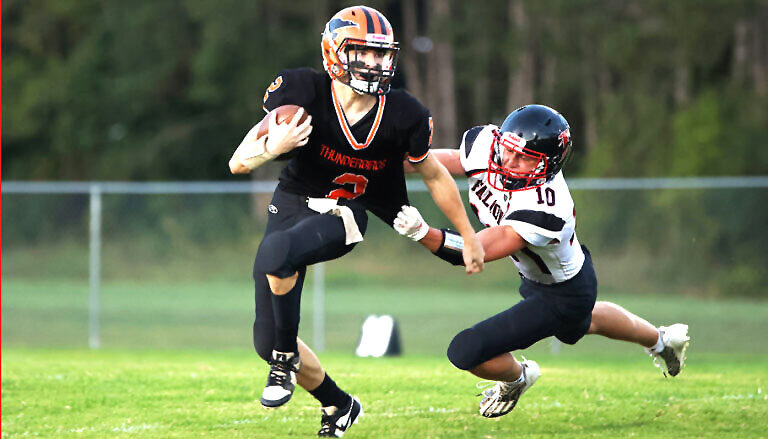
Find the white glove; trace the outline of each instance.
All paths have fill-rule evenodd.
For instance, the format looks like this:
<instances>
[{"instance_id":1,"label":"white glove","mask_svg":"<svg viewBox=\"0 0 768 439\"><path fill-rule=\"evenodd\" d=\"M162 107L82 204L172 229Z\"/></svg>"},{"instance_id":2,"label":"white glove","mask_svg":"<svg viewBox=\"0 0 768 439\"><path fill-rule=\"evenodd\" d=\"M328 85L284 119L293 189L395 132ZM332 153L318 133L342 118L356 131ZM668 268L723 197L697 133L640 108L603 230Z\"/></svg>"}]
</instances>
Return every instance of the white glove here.
<instances>
[{"instance_id":1,"label":"white glove","mask_svg":"<svg viewBox=\"0 0 768 439\"><path fill-rule=\"evenodd\" d=\"M393 227L398 233L415 241L420 241L428 232L430 227L423 219L417 208L412 206L404 205L393 222Z\"/></svg>"}]
</instances>

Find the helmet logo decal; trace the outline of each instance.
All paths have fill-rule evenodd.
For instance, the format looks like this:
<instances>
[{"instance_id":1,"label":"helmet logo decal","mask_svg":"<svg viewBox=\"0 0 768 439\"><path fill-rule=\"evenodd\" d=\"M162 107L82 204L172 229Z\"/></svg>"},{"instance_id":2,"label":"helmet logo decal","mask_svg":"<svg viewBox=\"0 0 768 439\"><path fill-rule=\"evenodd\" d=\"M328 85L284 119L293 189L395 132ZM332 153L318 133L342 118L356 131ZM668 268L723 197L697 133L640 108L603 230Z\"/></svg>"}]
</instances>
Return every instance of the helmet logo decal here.
<instances>
[{"instance_id":1,"label":"helmet logo decal","mask_svg":"<svg viewBox=\"0 0 768 439\"><path fill-rule=\"evenodd\" d=\"M351 27L355 27L359 28L359 25L353 21L340 19L338 18L334 18L327 23L326 28L326 32L331 34L331 36L334 40L338 34L336 30L340 28Z\"/></svg>"},{"instance_id":2,"label":"helmet logo decal","mask_svg":"<svg viewBox=\"0 0 768 439\"><path fill-rule=\"evenodd\" d=\"M527 141L523 138L511 132L507 132L500 135L501 144L505 146L511 146L511 150L520 152L524 152Z\"/></svg>"},{"instance_id":3,"label":"helmet logo decal","mask_svg":"<svg viewBox=\"0 0 768 439\"><path fill-rule=\"evenodd\" d=\"M571 137L569 129L566 129L560 133L558 137L558 139L561 143L559 144L562 146L566 146L568 143Z\"/></svg>"},{"instance_id":4,"label":"helmet logo decal","mask_svg":"<svg viewBox=\"0 0 768 439\"><path fill-rule=\"evenodd\" d=\"M366 37L366 41L370 42L379 43L392 43L394 38L390 35L374 34L367 34Z\"/></svg>"}]
</instances>

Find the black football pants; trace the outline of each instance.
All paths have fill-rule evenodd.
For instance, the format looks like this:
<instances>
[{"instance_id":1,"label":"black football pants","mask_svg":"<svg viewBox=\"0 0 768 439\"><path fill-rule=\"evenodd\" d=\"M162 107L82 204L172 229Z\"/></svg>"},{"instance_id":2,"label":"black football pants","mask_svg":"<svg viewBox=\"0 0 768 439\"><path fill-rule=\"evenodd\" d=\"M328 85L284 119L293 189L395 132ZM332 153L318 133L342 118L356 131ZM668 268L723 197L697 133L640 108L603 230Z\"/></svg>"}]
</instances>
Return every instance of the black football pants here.
<instances>
[{"instance_id":1,"label":"black football pants","mask_svg":"<svg viewBox=\"0 0 768 439\"><path fill-rule=\"evenodd\" d=\"M549 336L554 336L564 343L575 344L587 333L591 323L591 316L597 297L597 280L590 252L582 245L585 256L584 264L578 274L571 279L557 284L543 285L523 278L520 290L523 300L510 308L484 320L456 335L450 344L447 353L449 359L458 369L470 370L482 363L504 353L524 349Z\"/></svg>"},{"instance_id":2,"label":"black football pants","mask_svg":"<svg viewBox=\"0 0 768 439\"><path fill-rule=\"evenodd\" d=\"M351 251L356 244L346 245L345 230L341 218L328 214L320 214L308 208L305 196L289 193L277 188L268 209L268 220L265 232L255 259L253 273L255 284L255 318L253 328L254 347L263 359L268 360L273 349L284 352L297 352L296 339L299 327L301 294L307 266L320 262L336 259ZM298 276L296 284L290 292L280 296L272 294L265 274L270 274L280 278L290 277L297 272ZM367 226L367 215L361 205L352 201L342 203L351 208L361 233L365 233Z\"/></svg>"}]
</instances>

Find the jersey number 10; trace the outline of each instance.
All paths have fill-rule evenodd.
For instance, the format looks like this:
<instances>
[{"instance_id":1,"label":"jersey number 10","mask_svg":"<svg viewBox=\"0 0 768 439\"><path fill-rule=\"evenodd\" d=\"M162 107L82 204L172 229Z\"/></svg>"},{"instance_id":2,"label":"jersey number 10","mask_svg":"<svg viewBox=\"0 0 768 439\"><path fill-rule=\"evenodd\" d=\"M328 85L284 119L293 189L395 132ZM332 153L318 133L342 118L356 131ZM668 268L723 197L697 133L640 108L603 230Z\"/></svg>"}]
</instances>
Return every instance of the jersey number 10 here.
<instances>
[{"instance_id":1,"label":"jersey number 10","mask_svg":"<svg viewBox=\"0 0 768 439\"><path fill-rule=\"evenodd\" d=\"M554 190L548 187L544 189L544 194L543 196L541 187L537 187L536 190L538 197L538 204L544 204L546 199L546 204L549 206L555 206L555 194Z\"/></svg>"}]
</instances>

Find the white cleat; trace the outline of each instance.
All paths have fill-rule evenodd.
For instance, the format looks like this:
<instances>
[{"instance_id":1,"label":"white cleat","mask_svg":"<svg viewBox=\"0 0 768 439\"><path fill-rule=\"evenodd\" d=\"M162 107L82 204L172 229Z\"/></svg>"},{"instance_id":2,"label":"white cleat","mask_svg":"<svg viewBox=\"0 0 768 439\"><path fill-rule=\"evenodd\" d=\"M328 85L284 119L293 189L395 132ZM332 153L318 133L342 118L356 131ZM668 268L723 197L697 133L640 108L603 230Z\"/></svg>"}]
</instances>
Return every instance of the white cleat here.
<instances>
[{"instance_id":1,"label":"white cleat","mask_svg":"<svg viewBox=\"0 0 768 439\"><path fill-rule=\"evenodd\" d=\"M359 400L355 397L351 397L350 401L346 406L339 409L335 407L325 407L321 409L322 414L321 421L321 428L318 432L318 437L342 437L348 428L354 424L357 424L359 419L364 415L362 406Z\"/></svg>"},{"instance_id":2,"label":"white cleat","mask_svg":"<svg viewBox=\"0 0 768 439\"><path fill-rule=\"evenodd\" d=\"M688 325L678 323L667 327L662 326L658 328L660 332L664 349L658 353L654 352L650 349L646 349L646 352L653 357L654 364L663 372L666 377L668 374L674 377L679 374L685 363L686 355L686 350L689 345L690 338L688 335Z\"/></svg>"},{"instance_id":3,"label":"white cleat","mask_svg":"<svg viewBox=\"0 0 768 439\"><path fill-rule=\"evenodd\" d=\"M527 360L524 357L521 363L523 367L522 375L523 381L507 382L497 381L493 387L481 393L483 397L480 403L479 411L481 415L488 418L492 418L502 416L513 410L520 398L537 380L541 374L539 366L535 361Z\"/></svg>"}]
</instances>

